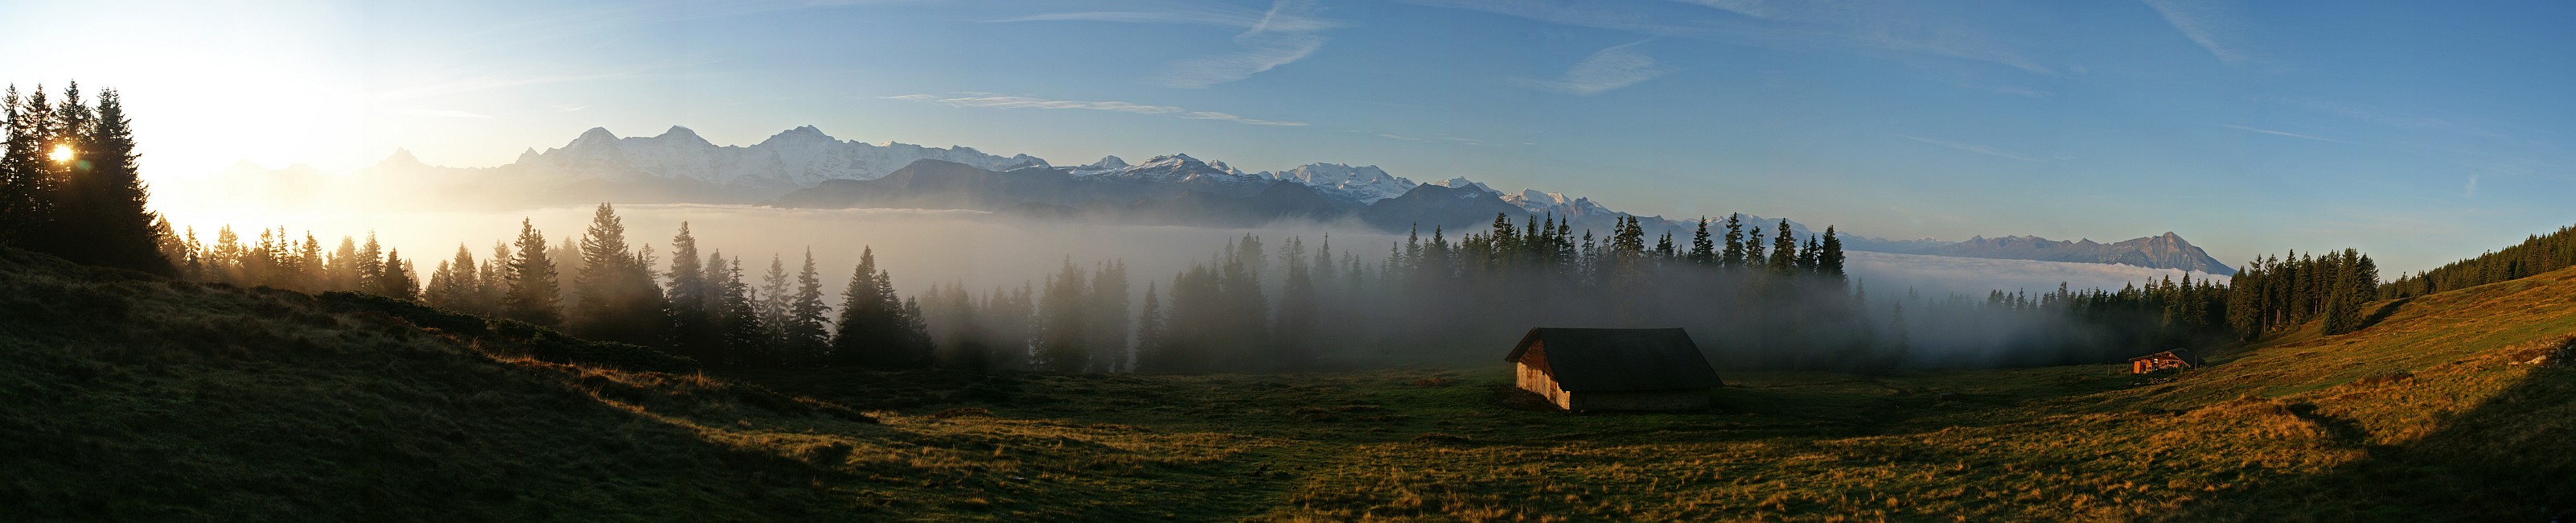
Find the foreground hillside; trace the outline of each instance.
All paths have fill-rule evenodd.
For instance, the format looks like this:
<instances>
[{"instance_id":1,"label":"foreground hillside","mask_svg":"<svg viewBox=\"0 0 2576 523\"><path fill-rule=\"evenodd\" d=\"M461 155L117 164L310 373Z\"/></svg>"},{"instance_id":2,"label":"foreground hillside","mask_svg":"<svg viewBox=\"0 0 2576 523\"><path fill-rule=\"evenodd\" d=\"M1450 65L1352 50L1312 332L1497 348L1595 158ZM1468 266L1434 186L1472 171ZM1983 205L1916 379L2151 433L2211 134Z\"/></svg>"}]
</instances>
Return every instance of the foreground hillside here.
<instances>
[{"instance_id":1,"label":"foreground hillside","mask_svg":"<svg viewBox=\"0 0 2576 523\"><path fill-rule=\"evenodd\" d=\"M1726 374L1717 412L1661 415L1567 415L1513 399L1507 369L1416 370L1320 375L1131 376L780 371L687 373L688 362L374 300L176 283L67 266L53 259L0 250L0 450L0 503L14 519L494 519L1417 520L1520 521L1769 519L2538 520L2567 514L2576 464L2576 372L2559 365L2576 321L2576 273L2563 272L2388 304L2376 325L2342 337L2300 336L2213 358L2214 367L2139 386L2117 366L1931 372L1877 378L1822 374Z\"/></svg>"},{"instance_id":2,"label":"foreground hillside","mask_svg":"<svg viewBox=\"0 0 2576 523\"><path fill-rule=\"evenodd\" d=\"M0 399L0 447L10 455L0 465L0 519L98 519L131 520L264 519L359 520L446 518L501 520L593 514L727 519L826 512L838 498L810 481L820 471L792 457L707 438L693 424L725 422L745 413L788 419L811 430L865 431L865 417L824 405L691 377L579 367L520 357L495 358L467 347L478 342L536 349L527 337L490 336L466 342L386 315L287 291L230 289L79 268L23 251L0 249Z\"/></svg>"}]
</instances>

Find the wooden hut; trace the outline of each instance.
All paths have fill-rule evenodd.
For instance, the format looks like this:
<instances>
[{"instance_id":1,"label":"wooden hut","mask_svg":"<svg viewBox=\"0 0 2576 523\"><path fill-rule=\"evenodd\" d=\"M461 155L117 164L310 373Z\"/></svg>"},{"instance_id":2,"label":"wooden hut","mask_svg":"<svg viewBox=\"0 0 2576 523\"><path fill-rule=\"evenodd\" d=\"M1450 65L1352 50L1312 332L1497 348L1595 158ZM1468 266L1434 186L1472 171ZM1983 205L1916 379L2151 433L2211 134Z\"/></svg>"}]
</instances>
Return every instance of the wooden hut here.
<instances>
[{"instance_id":1,"label":"wooden hut","mask_svg":"<svg viewBox=\"0 0 2576 523\"><path fill-rule=\"evenodd\" d=\"M2175 349L2130 359L2133 374L2143 374L2168 369L2181 369L2197 367L2204 364L2202 359L2187 349Z\"/></svg>"},{"instance_id":2,"label":"wooden hut","mask_svg":"<svg viewBox=\"0 0 2576 523\"><path fill-rule=\"evenodd\" d=\"M1505 360L1516 364L1518 387L1542 395L1558 406L1570 410L1631 410L1654 411L1693 410L1709 408L1711 389L1721 385L1721 380L1683 329L1616 329L1534 328L1514 347Z\"/></svg>"}]
</instances>

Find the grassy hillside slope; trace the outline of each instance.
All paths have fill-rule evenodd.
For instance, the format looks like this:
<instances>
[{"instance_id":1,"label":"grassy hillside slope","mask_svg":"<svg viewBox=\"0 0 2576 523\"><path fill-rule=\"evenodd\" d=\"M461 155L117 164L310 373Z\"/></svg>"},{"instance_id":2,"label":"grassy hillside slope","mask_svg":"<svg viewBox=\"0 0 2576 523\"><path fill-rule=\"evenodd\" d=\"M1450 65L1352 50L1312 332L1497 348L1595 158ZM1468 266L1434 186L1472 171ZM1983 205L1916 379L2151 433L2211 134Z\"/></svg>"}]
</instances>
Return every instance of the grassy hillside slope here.
<instances>
[{"instance_id":1,"label":"grassy hillside slope","mask_svg":"<svg viewBox=\"0 0 2576 523\"><path fill-rule=\"evenodd\" d=\"M816 468L796 460L708 440L679 419L726 419L738 411L797 410L815 430L868 431L857 414L828 419L802 415L832 408L711 381L656 373L632 373L492 356L467 348L470 343L518 344L502 337L462 342L377 312L351 312L299 293L204 286L71 266L53 258L0 248L0 450L1 519L102 519L135 520L268 519L363 520L452 518L498 520L571 515L736 518L760 514L804 514L831 507L834 496L810 484Z\"/></svg>"},{"instance_id":2,"label":"grassy hillside slope","mask_svg":"<svg viewBox=\"0 0 2576 523\"><path fill-rule=\"evenodd\" d=\"M2215 366L2140 385L2117 366L1931 372L1882 377L1797 373L1728 373L1715 412L1676 414L1565 414L1514 399L1508 369L1402 370L1347 374L1186 376L891 373L840 370L689 372L655 354L368 299L177 283L74 267L46 258L0 249L0 454L0 519L931 520L1955 520L2527 520L2567 515L2575 490L2576 370L2561 366L2576 318L2576 273L2564 272L2387 304L2381 320L2360 332L2327 338L2304 333L2213 358Z\"/></svg>"}]
</instances>

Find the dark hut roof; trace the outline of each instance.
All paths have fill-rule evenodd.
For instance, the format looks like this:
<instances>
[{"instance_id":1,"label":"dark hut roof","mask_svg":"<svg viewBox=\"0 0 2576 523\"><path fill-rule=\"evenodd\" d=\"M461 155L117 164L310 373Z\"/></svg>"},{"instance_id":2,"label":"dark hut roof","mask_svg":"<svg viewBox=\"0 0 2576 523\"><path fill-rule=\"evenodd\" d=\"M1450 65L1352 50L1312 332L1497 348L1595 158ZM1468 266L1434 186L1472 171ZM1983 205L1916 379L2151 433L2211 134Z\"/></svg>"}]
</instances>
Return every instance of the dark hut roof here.
<instances>
[{"instance_id":1,"label":"dark hut roof","mask_svg":"<svg viewBox=\"0 0 2576 523\"><path fill-rule=\"evenodd\" d=\"M1720 379L1683 329L1630 329L1534 328L1518 343L1505 360L1517 362L1536 343L1543 341L1542 350L1550 374L1561 389L1571 391L1632 391L1702 389L1721 386Z\"/></svg>"}]
</instances>

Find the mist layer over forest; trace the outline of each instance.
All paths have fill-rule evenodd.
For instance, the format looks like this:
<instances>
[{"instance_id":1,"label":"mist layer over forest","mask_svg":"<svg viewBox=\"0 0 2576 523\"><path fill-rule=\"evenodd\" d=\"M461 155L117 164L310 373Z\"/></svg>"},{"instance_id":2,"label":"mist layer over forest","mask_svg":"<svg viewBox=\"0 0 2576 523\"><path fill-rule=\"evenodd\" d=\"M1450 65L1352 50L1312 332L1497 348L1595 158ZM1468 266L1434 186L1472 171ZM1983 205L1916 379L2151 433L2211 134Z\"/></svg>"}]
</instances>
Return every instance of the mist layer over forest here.
<instances>
[{"instance_id":1,"label":"mist layer over forest","mask_svg":"<svg viewBox=\"0 0 2576 523\"><path fill-rule=\"evenodd\" d=\"M1167 371L1280 370L1324 365L1473 364L1498 354L1528 326L1690 327L1713 357L1728 363L1766 367L1888 366L1896 364L1989 365L2091 361L2120 355L2127 347L2081 351L2072 357L2050 344L2108 337L2063 324L2061 317L1984 310L1997 289L2035 305L2038 294L2059 289L2119 288L2128 284L2182 277L2181 271L2114 265L1961 258L1852 252L1845 266L1847 275L1832 283L1802 281L1795 291L1753 289L1741 277L1654 269L1612 289L1607 281L1460 271L1458 277L1488 279L1468 287L1529 287L1504 294L1371 288L1396 283L1384 278L1391 260L1405 257L1407 239L1344 224L1282 222L1255 229L1058 223L975 211L789 209L726 205L621 205L629 241L668 252L670 237L688 222L700 252L741 259L745 272L756 275L777 254L792 270L810 248L821 269L825 289L842 289L863 249L873 249L876 267L891 274L896 292L925 298L930 334L952 351L969 340L989 351L1016 344L979 337L1035 340L1049 287L1058 276L1080 272L1089 280L1112 261L1122 266L1125 299L1052 306L1125 307L1125 312L1089 311L1089 343L1098 356L1056 370L1127 370L1141 367L1132 347L1149 285L1156 288L1163 328L1213 352L1322 352L1283 344L1331 346L1342 354L1293 356L1316 360L1284 366L1268 358L1216 357ZM286 226L291 237L310 232L330 244L343 234L364 238L370 231L388 248L401 250L423 281L432 266L462 247L481 257L515 235L522 217L558 244L576 237L592 217L593 208L543 208L519 212L296 212L294 209L174 208L174 223L212 244L218 224L229 224L248 242L258 228ZM1238 311L1236 319L1213 320L1175 309L1175 281L1197 267L1222 272L1227 260L1259 256L1246 270L1260 284L1258 313ZM1334 273L1350 288L1325 288L1344 299L1309 305L1318 312L1288 319L1285 256L1293 243L1300 259L1312 259L1329 242ZM1002 304L1002 311L1034 318L1019 326L976 320L971 328L958 326L961 299L977 309ZM1235 339L1204 330L1234 328L1201 323L1250 321L1239 316L1265 316L1277 337ZM1607 248L1611 231L1571 230L1568 240L1590 233ZM1434 240L1432 230L1410 240L1416 250ZM1004 353L1001 368L1027 368ZM1464 235L1440 231L1443 241L1459 243ZM960 329L1007 332L959 335ZM1308 331L1330 334L1333 339L1305 337Z\"/></svg>"}]
</instances>

